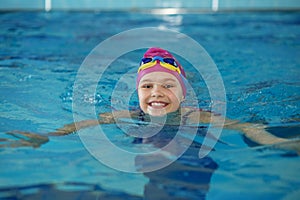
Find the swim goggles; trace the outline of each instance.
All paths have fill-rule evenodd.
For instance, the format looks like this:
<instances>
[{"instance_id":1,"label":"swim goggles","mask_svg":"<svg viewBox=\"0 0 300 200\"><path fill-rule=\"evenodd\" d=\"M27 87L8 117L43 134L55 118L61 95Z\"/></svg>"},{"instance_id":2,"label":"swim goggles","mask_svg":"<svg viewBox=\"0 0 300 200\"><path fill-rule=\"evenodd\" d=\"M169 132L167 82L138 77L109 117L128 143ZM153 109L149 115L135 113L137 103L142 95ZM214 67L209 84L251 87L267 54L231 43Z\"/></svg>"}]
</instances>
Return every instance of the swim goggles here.
<instances>
[{"instance_id":1,"label":"swim goggles","mask_svg":"<svg viewBox=\"0 0 300 200\"><path fill-rule=\"evenodd\" d=\"M142 58L141 63L140 61L140 66L138 70L138 74L141 71L154 66L157 64L157 61L160 61L160 65L165 68L170 70L178 72L178 74L182 74L181 73L180 69L176 62L173 58L163 58L159 56L156 56L152 58Z\"/></svg>"}]
</instances>

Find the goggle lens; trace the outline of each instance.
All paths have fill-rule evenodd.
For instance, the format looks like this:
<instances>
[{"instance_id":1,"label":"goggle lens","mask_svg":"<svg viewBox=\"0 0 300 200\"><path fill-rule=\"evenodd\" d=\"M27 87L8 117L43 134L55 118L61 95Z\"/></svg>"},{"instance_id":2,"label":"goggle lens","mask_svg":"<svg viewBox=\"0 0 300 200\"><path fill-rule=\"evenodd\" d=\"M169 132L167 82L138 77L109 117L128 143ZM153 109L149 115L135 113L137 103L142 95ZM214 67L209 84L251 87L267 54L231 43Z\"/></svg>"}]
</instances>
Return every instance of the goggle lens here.
<instances>
[{"instance_id":1,"label":"goggle lens","mask_svg":"<svg viewBox=\"0 0 300 200\"><path fill-rule=\"evenodd\" d=\"M164 62L174 66L174 67L178 67L178 66L176 62L173 58L164 58L156 56L157 57L149 58L142 58L141 63L140 61L140 66L144 64L158 60L162 62Z\"/></svg>"}]
</instances>

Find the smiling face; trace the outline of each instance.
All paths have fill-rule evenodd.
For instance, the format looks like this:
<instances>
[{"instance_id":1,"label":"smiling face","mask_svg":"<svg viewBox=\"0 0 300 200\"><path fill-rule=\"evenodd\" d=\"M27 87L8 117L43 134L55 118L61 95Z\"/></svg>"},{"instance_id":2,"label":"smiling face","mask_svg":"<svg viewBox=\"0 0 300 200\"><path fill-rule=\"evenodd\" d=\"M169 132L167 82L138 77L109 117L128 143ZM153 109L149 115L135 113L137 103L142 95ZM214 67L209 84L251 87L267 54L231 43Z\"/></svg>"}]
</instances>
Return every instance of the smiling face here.
<instances>
[{"instance_id":1,"label":"smiling face","mask_svg":"<svg viewBox=\"0 0 300 200\"><path fill-rule=\"evenodd\" d=\"M179 82L176 77L169 73L163 72L153 72L143 76L139 83L138 90L139 101L140 107L143 111L143 112L148 114L152 116L162 116L175 111L179 109L180 105L184 98L181 86Z\"/></svg>"}]
</instances>

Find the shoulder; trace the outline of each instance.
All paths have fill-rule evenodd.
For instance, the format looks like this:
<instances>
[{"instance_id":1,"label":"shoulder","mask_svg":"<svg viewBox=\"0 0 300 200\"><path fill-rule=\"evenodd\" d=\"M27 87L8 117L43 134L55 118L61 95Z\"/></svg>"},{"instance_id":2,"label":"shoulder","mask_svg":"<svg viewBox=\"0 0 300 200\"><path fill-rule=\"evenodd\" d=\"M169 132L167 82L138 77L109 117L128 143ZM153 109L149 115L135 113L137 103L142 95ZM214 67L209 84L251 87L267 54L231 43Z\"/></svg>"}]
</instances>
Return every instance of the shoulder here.
<instances>
[{"instance_id":1,"label":"shoulder","mask_svg":"<svg viewBox=\"0 0 300 200\"><path fill-rule=\"evenodd\" d=\"M138 117L141 113L141 111L137 109L138 110L124 110L108 112L104 113L100 113L99 115L99 119L102 120L115 120L121 118L134 118Z\"/></svg>"},{"instance_id":2,"label":"shoulder","mask_svg":"<svg viewBox=\"0 0 300 200\"><path fill-rule=\"evenodd\" d=\"M220 115L212 112L208 110L204 110L200 108L184 107L181 110L182 116L186 118L191 123L210 123L212 119L212 117L220 117Z\"/></svg>"}]
</instances>

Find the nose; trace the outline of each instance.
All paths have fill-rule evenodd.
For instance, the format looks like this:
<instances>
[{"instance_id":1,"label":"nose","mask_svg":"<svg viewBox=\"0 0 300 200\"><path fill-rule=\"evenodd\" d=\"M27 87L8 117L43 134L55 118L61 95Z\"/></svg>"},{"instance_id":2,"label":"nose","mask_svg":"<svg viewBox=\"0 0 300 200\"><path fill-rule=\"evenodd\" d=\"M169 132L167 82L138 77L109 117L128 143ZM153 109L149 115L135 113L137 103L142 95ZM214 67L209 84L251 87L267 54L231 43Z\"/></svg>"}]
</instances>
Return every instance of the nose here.
<instances>
[{"instance_id":1,"label":"nose","mask_svg":"<svg viewBox=\"0 0 300 200\"><path fill-rule=\"evenodd\" d=\"M152 89L151 92L151 96L154 97L161 97L165 95L163 93L162 90L159 85L155 84Z\"/></svg>"}]
</instances>

